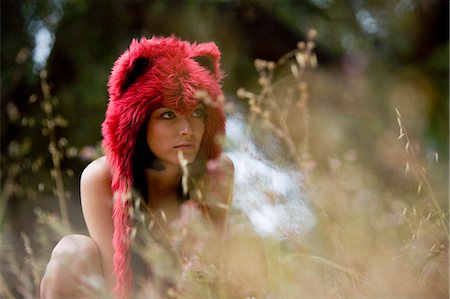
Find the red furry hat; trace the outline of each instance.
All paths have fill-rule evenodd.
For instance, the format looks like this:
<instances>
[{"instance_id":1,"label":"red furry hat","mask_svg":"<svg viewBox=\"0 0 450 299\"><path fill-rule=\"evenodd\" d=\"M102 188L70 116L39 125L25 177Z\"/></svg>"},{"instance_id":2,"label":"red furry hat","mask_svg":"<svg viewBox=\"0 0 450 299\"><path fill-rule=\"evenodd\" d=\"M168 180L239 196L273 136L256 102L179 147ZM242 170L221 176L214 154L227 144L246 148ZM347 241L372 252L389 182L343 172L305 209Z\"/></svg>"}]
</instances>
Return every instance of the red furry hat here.
<instances>
[{"instance_id":1,"label":"red furry hat","mask_svg":"<svg viewBox=\"0 0 450 299\"><path fill-rule=\"evenodd\" d=\"M129 237L131 226L128 218L129 196L133 183L132 166L133 155L138 133L153 111L163 106L169 107L182 112L191 110L199 102L198 91L207 92L212 103L206 105L205 131L200 150L207 160L217 158L221 153L221 146L215 142L215 136L225 134L225 117L221 100L222 94L220 82L222 74L219 68L220 52L214 43L191 44L173 37L133 40L128 50L123 53L114 64L109 80L109 102L105 119L102 125L103 145L107 159L112 167L112 190L115 194L113 212L114 232L113 236L114 256L114 272L116 279L116 293L121 299L128 296L132 280L129 259L130 242ZM199 63L205 60L208 64L209 68Z\"/></svg>"}]
</instances>

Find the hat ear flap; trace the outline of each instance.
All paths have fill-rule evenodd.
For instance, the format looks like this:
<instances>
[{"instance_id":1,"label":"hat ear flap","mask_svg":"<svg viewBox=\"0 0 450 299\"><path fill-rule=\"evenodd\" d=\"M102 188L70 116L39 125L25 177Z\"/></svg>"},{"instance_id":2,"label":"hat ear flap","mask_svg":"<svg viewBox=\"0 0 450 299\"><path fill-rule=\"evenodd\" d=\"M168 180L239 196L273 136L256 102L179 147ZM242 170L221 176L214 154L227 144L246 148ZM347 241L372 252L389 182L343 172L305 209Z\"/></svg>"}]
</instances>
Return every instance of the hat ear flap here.
<instances>
[{"instance_id":1,"label":"hat ear flap","mask_svg":"<svg viewBox=\"0 0 450 299\"><path fill-rule=\"evenodd\" d=\"M210 57L206 56L197 56L192 58L203 67L210 71L211 75L215 75L215 71L213 63Z\"/></svg>"},{"instance_id":2,"label":"hat ear flap","mask_svg":"<svg viewBox=\"0 0 450 299\"><path fill-rule=\"evenodd\" d=\"M215 43L209 42L211 43L205 43L194 46L192 50L192 58L203 67L210 71L216 80L220 80L222 77L222 73L219 67L220 56L220 52L218 48Z\"/></svg>"},{"instance_id":3,"label":"hat ear flap","mask_svg":"<svg viewBox=\"0 0 450 299\"><path fill-rule=\"evenodd\" d=\"M122 94L143 74L152 66L151 59L144 57L138 57L132 62L131 66L127 72L126 72L123 80L120 85L120 93Z\"/></svg>"}]
</instances>

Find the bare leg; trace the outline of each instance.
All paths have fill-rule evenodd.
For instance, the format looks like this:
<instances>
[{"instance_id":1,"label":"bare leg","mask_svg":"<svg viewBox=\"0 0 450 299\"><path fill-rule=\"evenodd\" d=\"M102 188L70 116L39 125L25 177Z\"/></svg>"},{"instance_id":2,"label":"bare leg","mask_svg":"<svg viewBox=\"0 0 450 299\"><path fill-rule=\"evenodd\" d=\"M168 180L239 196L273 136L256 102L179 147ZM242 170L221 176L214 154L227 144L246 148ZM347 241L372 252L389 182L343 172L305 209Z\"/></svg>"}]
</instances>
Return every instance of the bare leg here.
<instances>
[{"instance_id":1,"label":"bare leg","mask_svg":"<svg viewBox=\"0 0 450 299\"><path fill-rule=\"evenodd\" d=\"M105 284L102 273L101 259L97 244L90 238L83 235L70 235L65 237L55 246L41 283L40 294L42 299L73 298L100 298L105 289Z\"/></svg>"}]
</instances>

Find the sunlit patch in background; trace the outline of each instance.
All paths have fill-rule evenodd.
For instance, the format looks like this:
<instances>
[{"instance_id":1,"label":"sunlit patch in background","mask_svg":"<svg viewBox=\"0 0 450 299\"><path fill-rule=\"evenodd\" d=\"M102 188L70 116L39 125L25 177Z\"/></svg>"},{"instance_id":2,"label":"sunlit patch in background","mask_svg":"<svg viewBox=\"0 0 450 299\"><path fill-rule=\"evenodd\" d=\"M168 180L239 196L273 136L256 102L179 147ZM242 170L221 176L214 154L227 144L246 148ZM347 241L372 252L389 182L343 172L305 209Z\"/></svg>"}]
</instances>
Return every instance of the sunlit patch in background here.
<instances>
[{"instance_id":1,"label":"sunlit patch in background","mask_svg":"<svg viewBox=\"0 0 450 299\"><path fill-rule=\"evenodd\" d=\"M54 35L46 26L42 26L38 31L35 36L35 43L36 45L33 51L33 56L32 56L34 64L35 70L41 70L46 66L47 60L49 56L54 43Z\"/></svg>"},{"instance_id":2,"label":"sunlit patch in background","mask_svg":"<svg viewBox=\"0 0 450 299\"><path fill-rule=\"evenodd\" d=\"M63 10L64 0L53 0L46 3L28 3L22 6L26 20L28 32L33 39L35 45L32 51L32 59L34 64L33 71L38 72L46 67L49 56L53 48L55 37L54 29L58 24L63 15ZM45 18L40 18L38 11L43 9L41 5L51 11Z\"/></svg>"},{"instance_id":3,"label":"sunlit patch in background","mask_svg":"<svg viewBox=\"0 0 450 299\"><path fill-rule=\"evenodd\" d=\"M301 174L297 169L278 166L263 156L263 149L257 147L252 140L246 133L248 129L244 119L234 116L228 119L227 126L229 141L234 147L227 153L233 161L235 166L235 182L233 202L233 208L246 215L257 232L263 237L268 236L278 239L299 236L308 231L315 223L314 217L308 206L306 192L303 186L303 179ZM277 155L284 155L280 150ZM271 151L273 156L274 147Z\"/></svg>"}]
</instances>

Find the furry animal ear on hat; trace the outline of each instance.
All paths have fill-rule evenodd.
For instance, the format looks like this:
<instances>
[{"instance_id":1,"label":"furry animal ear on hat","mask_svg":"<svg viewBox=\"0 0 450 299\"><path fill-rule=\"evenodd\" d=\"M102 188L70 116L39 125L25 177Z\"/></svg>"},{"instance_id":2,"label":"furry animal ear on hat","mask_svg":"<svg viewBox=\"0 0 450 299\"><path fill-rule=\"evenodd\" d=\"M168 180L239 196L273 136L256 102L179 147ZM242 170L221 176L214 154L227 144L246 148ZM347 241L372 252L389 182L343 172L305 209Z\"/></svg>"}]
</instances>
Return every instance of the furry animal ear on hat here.
<instances>
[{"instance_id":1,"label":"furry animal ear on hat","mask_svg":"<svg viewBox=\"0 0 450 299\"><path fill-rule=\"evenodd\" d=\"M102 124L103 146L108 161L112 169L112 179L111 188L114 194L113 218L114 228L113 238L114 256L114 273L116 280L116 293L119 298L127 298L132 282L132 276L129 259L131 225L128 218L131 194L133 186L132 161L138 133L145 124L153 111L164 106L183 112L188 112L198 104L198 91L206 92L211 102L205 104L206 115L205 130L200 147L201 154L208 160L217 158L222 153L222 148L216 141L216 135L225 135L225 115L223 109L222 94L220 81L223 75L219 67L220 51L214 43L192 44L172 36L166 38L154 37L150 39L142 38L131 42L129 49L122 54L114 64L108 83L109 101L105 119Z\"/></svg>"},{"instance_id":2,"label":"furry animal ear on hat","mask_svg":"<svg viewBox=\"0 0 450 299\"><path fill-rule=\"evenodd\" d=\"M201 65L208 69L214 76L217 80L221 80L223 74L219 68L220 52L216 45L211 42L209 43L200 44L194 46L192 51L194 56L193 56L196 61Z\"/></svg>"},{"instance_id":3,"label":"furry animal ear on hat","mask_svg":"<svg viewBox=\"0 0 450 299\"><path fill-rule=\"evenodd\" d=\"M122 83L121 81L121 85L120 90L122 94L135 82L137 78L143 74L150 66L151 68L151 60L148 58L142 57L138 57L133 61L131 66L126 73L126 74Z\"/></svg>"}]
</instances>

